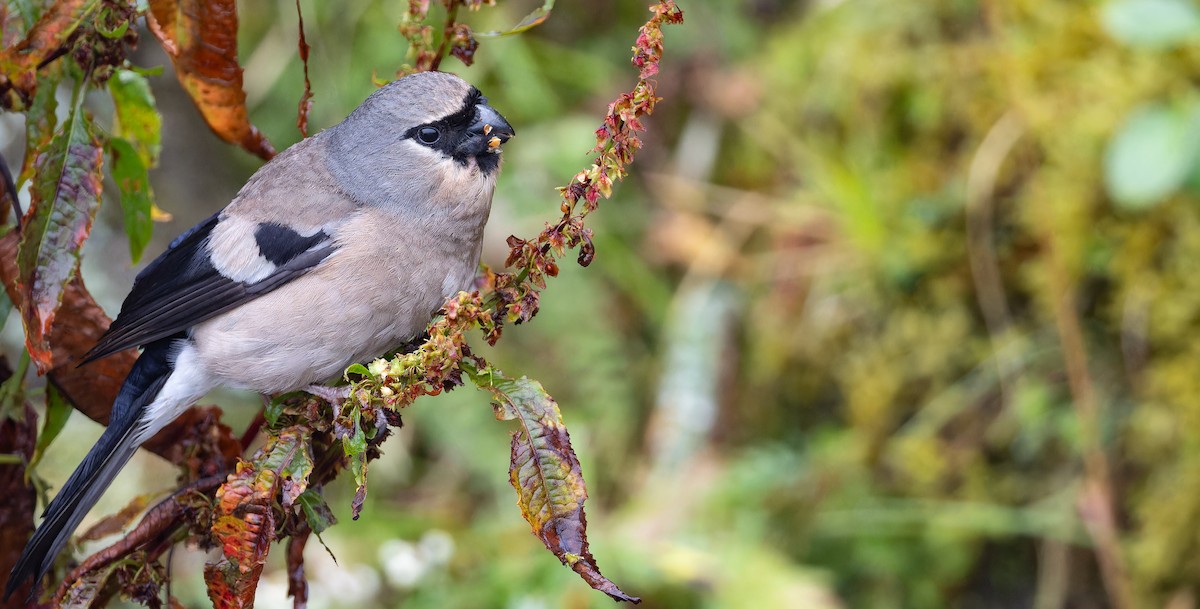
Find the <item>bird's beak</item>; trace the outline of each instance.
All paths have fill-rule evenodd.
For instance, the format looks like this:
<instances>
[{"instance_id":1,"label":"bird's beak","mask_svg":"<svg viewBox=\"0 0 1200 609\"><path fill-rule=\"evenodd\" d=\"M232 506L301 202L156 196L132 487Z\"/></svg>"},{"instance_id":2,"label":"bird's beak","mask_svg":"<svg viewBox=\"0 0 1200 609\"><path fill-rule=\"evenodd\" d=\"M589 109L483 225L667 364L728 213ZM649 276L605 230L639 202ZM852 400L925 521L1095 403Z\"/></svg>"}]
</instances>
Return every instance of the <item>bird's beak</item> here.
<instances>
[{"instance_id":1,"label":"bird's beak","mask_svg":"<svg viewBox=\"0 0 1200 609\"><path fill-rule=\"evenodd\" d=\"M489 105L485 104L477 104L476 121L469 127L468 132L482 143L482 149L478 152L498 152L500 146L515 135L515 131L502 115Z\"/></svg>"}]
</instances>

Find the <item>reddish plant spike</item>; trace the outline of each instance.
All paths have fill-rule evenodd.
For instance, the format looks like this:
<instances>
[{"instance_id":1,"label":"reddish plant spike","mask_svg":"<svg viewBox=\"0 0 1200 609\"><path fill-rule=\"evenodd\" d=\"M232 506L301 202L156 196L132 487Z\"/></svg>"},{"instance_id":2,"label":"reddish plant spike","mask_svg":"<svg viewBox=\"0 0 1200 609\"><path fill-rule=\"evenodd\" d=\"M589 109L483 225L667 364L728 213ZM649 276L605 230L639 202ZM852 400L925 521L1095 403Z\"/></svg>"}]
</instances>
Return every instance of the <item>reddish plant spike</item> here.
<instances>
[{"instance_id":1,"label":"reddish plant spike","mask_svg":"<svg viewBox=\"0 0 1200 609\"><path fill-rule=\"evenodd\" d=\"M442 315L429 326L427 339L415 350L386 363L387 370L374 373L357 386L364 405L385 403L391 408L401 408L421 396L454 386L463 371L473 375L486 367L483 361L465 356L465 334L478 327L491 345L500 338L504 322L521 323L536 315L546 278L558 275L557 257L570 247L579 247L578 263L586 267L596 256L591 231L585 227L585 217L597 208L601 199L609 197L615 182L622 180L641 143L636 134L645 127L639 117L650 114L659 100L654 94L655 83L645 78L657 72L662 50L661 26L682 21L682 13L672 0L660 0L650 10L655 14L640 30L633 57L641 78L633 90L621 94L611 105L595 135L597 141L594 164L577 174L561 189L560 218L531 239L508 238L507 274L485 270L476 293L461 292L446 302ZM534 526L535 532L593 587L621 600L633 600L601 576L584 544L581 553L562 548L579 544L561 542L564 531L571 539L586 526L581 509L577 517L564 509L557 519L540 521L550 527ZM428 0L410 0L408 15L400 29L411 45L410 52L417 64L403 68L414 71L435 63L440 54L430 50L429 27L421 25L429 5ZM464 0L448 0L448 13ZM473 367L464 368L464 361L474 361ZM583 210L576 207L580 200L586 201Z\"/></svg>"},{"instance_id":2,"label":"reddish plant spike","mask_svg":"<svg viewBox=\"0 0 1200 609\"><path fill-rule=\"evenodd\" d=\"M302 61L304 80L304 91L298 105L297 126L303 137L308 138L308 120L313 96L308 67L309 50L304 31L304 25L300 3L300 0L296 0L296 7L298 22L298 43L299 55Z\"/></svg>"}]
</instances>

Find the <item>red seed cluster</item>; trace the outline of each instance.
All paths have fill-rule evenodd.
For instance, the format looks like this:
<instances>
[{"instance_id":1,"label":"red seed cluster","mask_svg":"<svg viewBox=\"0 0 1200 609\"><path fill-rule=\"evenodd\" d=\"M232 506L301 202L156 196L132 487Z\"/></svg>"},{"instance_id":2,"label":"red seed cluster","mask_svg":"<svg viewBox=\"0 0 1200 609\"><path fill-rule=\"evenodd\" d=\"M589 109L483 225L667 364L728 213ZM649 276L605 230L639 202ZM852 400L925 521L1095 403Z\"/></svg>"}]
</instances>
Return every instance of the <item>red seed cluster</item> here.
<instances>
[{"instance_id":1,"label":"red seed cluster","mask_svg":"<svg viewBox=\"0 0 1200 609\"><path fill-rule=\"evenodd\" d=\"M611 196L614 183L626 177L628 167L642 143L637 134L645 129L640 117L651 114L658 100L652 78L657 73L663 50L662 26L682 22L684 16L673 0L661 0L649 10L655 15L640 29L631 63L640 71L638 84L611 103L601 126L596 132L595 159L590 167L576 174L568 185L560 188L562 216L530 240L510 236L507 242L511 252L505 262L506 272L486 270L475 293L460 292L443 306L442 314L429 328L429 339L417 349L387 362L380 360L370 366L371 377L360 382L358 396L362 402L380 398L388 409L406 406L421 395L433 394L461 383L462 358L471 358L475 369L485 368L483 361L469 352L464 334L477 326L491 345L499 339L504 322L519 324L532 318L538 312L541 291L546 288L546 278L559 275L557 259L569 249L578 248L577 263L587 267L596 256L591 230L585 226L585 218L598 207L600 200ZM427 31L407 24L401 28L414 44L418 68L428 50ZM406 24L421 23L429 6L428 0L410 0L410 19ZM480 2L456 0L473 9Z\"/></svg>"}]
</instances>

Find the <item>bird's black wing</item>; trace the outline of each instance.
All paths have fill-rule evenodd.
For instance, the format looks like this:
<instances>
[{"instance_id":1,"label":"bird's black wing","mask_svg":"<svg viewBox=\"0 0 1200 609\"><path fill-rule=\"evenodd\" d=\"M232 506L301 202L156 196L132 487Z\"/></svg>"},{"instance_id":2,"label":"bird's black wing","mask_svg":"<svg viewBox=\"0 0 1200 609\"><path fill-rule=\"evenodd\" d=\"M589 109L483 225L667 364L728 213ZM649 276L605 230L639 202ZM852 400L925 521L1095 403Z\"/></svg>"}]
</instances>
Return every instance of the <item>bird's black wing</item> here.
<instances>
[{"instance_id":1,"label":"bird's black wing","mask_svg":"<svg viewBox=\"0 0 1200 609\"><path fill-rule=\"evenodd\" d=\"M216 214L175 239L166 251L140 272L116 319L94 347L84 356L83 364L129 348L140 346L185 330L196 324L264 294L303 274L329 256L335 247L329 235L323 231L305 237L282 224L260 223L254 235L254 243L247 243L246 247L257 247L261 256L270 264L271 272L260 280L252 282L237 281L223 275L213 264L208 247L209 236L220 221L220 214Z\"/></svg>"}]
</instances>

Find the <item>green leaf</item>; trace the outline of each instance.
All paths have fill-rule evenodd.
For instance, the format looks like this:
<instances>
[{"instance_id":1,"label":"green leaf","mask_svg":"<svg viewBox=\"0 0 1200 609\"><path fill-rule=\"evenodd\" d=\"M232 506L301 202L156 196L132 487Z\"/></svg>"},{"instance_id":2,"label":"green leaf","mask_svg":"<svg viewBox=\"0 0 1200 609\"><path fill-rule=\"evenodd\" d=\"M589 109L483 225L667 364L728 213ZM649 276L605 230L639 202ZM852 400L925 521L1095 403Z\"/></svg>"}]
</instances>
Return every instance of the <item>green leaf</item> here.
<instances>
[{"instance_id":1,"label":"green leaf","mask_svg":"<svg viewBox=\"0 0 1200 609\"><path fill-rule=\"evenodd\" d=\"M315 534L319 535L331 526L336 523L336 519L324 498L320 488L309 488L299 495L297 501L304 513L309 526Z\"/></svg>"},{"instance_id":2,"label":"green leaf","mask_svg":"<svg viewBox=\"0 0 1200 609\"><path fill-rule=\"evenodd\" d=\"M1114 38L1130 46L1153 49L1169 47L1193 38L1200 34L1200 14L1192 0L1112 0L1102 7L1101 21L1106 31Z\"/></svg>"},{"instance_id":3,"label":"green leaf","mask_svg":"<svg viewBox=\"0 0 1200 609\"><path fill-rule=\"evenodd\" d=\"M118 188L117 198L123 210L124 224L129 243L131 259L135 263L139 260L152 235L153 227L152 215L153 197L149 181L148 169L130 142L118 137L108 138L107 147L111 163L110 174Z\"/></svg>"},{"instance_id":4,"label":"green leaf","mask_svg":"<svg viewBox=\"0 0 1200 609\"><path fill-rule=\"evenodd\" d=\"M289 507L294 504L298 497L307 490L309 478L314 468L313 456L311 450L311 430L305 426L296 426L297 433L294 446L290 459L279 471L282 476L281 487L281 503L284 508Z\"/></svg>"},{"instance_id":5,"label":"green leaf","mask_svg":"<svg viewBox=\"0 0 1200 609\"><path fill-rule=\"evenodd\" d=\"M42 5L32 0L11 0L10 8L15 9L22 18L23 24L26 31L32 28L42 13Z\"/></svg>"},{"instance_id":6,"label":"green leaf","mask_svg":"<svg viewBox=\"0 0 1200 609\"><path fill-rule=\"evenodd\" d=\"M137 151L143 165L147 168L156 167L161 146L161 117L157 110L155 101L148 82L143 75L131 70L119 69L109 81L109 90L113 100L116 123L114 131L117 135L129 141Z\"/></svg>"},{"instance_id":7,"label":"green leaf","mask_svg":"<svg viewBox=\"0 0 1200 609\"><path fill-rule=\"evenodd\" d=\"M269 427L275 427L279 420L286 410L286 403L292 394L282 394L271 399L264 409L263 415L265 421Z\"/></svg>"},{"instance_id":8,"label":"green leaf","mask_svg":"<svg viewBox=\"0 0 1200 609\"><path fill-rule=\"evenodd\" d=\"M1146 209L1155 206L1179 189L1196 163L1200 149L1200 105L1193 104L1185 109L1175 108L1156 103L1136 109L1109 142L1105 157L1105 185L1110 196L1120 207L1130 210Z\"/></svg>"},{"instance_id":9,"label":"green leaf","mask_svg":"<svg viewBox=\"0 0 1200 609\"><path fill-rule=\"evenodd\" d=\"M45 452L64 427L71 414L74 410L61 393L53 384L47 383L45 392L46 402L46 415L42 430L38 436L33 455L29 467L34 467L39 463Z\"/></svg>"},{"instance_id":10,"label":"green leaf","mask_svg":"<svg viewBox=\"0 0 1200 609\"><path fill-rule=\"evenodd\" d=\"M22 294L18 306L22 311L27 347L40 372L47 371L52 361L48 337L61 301L66 284L74 278L78 270L80 250L91 229L95 214L100 204L102 151L90 118L82 108L83 83L76 83L71 113L61 132L54 137L47 149L38 154L35 174L31 189L31 200L18 246L17 259Z\"/></svg>"},{"instance_id":11,"label":"green leaf","mask_svg":"<svg viewBox=\"0 0 1200 609\"><path fill-rule=\"evenodd\" d=\"M522 33L544 22L549 16L555 4L555 0L545 0L542 6L533 10L522 19L519 23L509 30L501 31L493 31L476 33L476 37L502 37Z\"/></svg>"},{"instance_id":12,"label":"green leaf","mask_svg":"<svg viewBox=\"0 0 1200 609\"><path fill-rule=\"evenodd\" d=\"M351 469L356 485L356 492L352 504L352 519L357 520L361 512L367 490L366 484L367 470L367 437L361 426L361 411L358 406L354 406L351 416L351 428L342 440L345 453L349 459Z\"/></svg>"},{"instance_id":13,"label":"green leaf","mask_svg":"<svg viewBox=\"0 0 1200 609\"><path fill-rule=\"evenodd\" d=\"M360 363L354 363L347 368L344 374L345 379L349 381L349 375L354 374L366 377L371 378L375 375L372 375L367 367Z\"/></svg>"},{"instance_id":14,"label":"green leaf","mask_svg":"<svg viewBox=\"0 0 1200 609\"><path fill-rule=\"evenodd\" d=\"M26 351L22 351L16 369L11 376L0 385L0 419L13 417L18 418L23 417L22 411L26 397L26 378L30 362L30 357Z\"/></svg>"}]
</instances>

